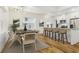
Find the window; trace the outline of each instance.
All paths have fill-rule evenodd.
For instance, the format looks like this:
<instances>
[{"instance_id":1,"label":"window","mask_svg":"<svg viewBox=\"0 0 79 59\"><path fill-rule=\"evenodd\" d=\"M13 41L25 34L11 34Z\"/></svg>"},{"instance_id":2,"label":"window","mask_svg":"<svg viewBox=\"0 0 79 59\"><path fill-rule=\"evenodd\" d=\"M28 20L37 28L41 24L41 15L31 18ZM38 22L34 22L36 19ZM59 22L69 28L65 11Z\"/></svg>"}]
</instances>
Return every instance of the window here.
<instances>
[{"instance_id":1,"label":"window","mask_svg":"<svg viewBox=\"0 0 79 59\"><path fill-rule=\"evenodd\" d=\"M60 20L60 23L66 23L66 20Z\"/></svg>"}]
</instances>

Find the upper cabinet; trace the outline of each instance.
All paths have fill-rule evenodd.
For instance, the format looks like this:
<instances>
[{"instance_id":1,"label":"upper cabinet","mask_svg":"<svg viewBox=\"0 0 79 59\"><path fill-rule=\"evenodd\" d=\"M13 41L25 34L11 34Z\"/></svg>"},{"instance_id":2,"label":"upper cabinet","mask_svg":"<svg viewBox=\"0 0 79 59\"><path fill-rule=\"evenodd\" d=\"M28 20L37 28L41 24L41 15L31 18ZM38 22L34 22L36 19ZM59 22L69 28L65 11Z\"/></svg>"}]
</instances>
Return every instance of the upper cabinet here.
<instances>
[{"instance_id":1,"label":"upper cabinet","mask_svg":"<svg viewBox=\"0 0 79 59\"><path fill-rule=\"evenodd\" d=\"M70 21L70 28L77 29L79 29L79 18L71 18Z\"/></svg>"}]
</instances>

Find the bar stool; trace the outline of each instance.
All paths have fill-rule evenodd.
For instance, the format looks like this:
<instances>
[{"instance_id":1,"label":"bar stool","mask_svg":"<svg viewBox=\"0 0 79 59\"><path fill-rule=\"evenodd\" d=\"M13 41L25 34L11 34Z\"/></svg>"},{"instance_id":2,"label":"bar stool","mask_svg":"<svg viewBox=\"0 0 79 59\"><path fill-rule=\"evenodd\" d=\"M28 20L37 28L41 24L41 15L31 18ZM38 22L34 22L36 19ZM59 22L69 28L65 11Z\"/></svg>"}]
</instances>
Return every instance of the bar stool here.
<instances>
[{"instance_id":1,"label":"bar stool","mask_svg":"<svg viewBox=\"0 0 79 59\"><path fill-rule=\"evenodd\" d=\"M58 41L60 41L60 39L63 43L64 44L66 38L66 42L68 42L67 35L67 29L59 29L59 37Z\"/></svg>"},{"instance_id":2,"label":"bar stool","mask_svg":"<svg viewBox=\"0 0 79 59\"><path fill-rule=\"evenodd\" d=\"M49 35L48 37L51 38L52 28L50 28L48 29Z\"/></svg>"},{"instance_id":3,"label":"bar stool","mask_svg":"<svg viewBox=\"0 0 79 59\"><path fill-rule=\"evenodd\" d=\"M57 40L58 28L53 28L53 34L55 34L55 37L54 35L55 38L55 42Z\"/></svg>"}]
</instances>

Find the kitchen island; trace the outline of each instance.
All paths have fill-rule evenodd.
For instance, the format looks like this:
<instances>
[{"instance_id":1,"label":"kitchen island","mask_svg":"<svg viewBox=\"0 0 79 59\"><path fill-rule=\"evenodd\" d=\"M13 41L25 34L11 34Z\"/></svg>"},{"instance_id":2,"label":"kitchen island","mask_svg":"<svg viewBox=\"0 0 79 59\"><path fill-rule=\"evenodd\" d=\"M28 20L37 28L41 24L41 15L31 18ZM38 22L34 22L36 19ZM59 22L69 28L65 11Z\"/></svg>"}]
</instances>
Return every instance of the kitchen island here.
<instances>
[{"instance_id":1,"label":"kitchen island","mask_svg":"<svg viewBox=\"0 0 79 59\"><path fill-rule=\"evenodd\" d=\"M79 29L75 29L65 28L44 28L45 31L44 32L45 36L48 36L50 38L52 36L51 32L55 32L52 30L56 29L57 30L57 34L58 33L63 30L67 30L67 36L68 42L72 45L73 45L79 42ZM57 37L57 36L56 35L56 37ZM57 38L57 40L58 40L58 39Z\"/></svg>"},{"instance_id":2,"label":"kitchen island","mask_svg":"<svg viewBox=\"0 0 79 59\"><path fill-rule=\"evenodd\" d=\"M79 42L79 29L70 29L68 32L68 38L71 45L73 45Z\"/></svg>"}]
</instances>

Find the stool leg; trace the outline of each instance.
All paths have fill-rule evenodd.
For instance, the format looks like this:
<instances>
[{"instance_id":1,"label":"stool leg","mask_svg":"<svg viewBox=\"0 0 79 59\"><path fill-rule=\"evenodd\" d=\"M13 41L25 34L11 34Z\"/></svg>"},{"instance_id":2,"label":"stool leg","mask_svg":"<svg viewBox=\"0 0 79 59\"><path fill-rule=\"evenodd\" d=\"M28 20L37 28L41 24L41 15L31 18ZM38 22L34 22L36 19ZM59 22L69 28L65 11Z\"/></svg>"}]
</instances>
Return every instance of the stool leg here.
<instances>
[{"instance_id":1,"label":"stool leg","mask_svg":"<svg viewBox=\"0 0 79 59\"><path fill-rule=\"evenodd\" d=\"M45 31L45 37L46 35L46 29Z\"/></svg>"},{"instance_id":2,"label":"stool leg","mask_svg":"<svg viewBox=\"0 0 79 59\"><path fill-rule=\"evenodd\" d=\"M67 33L65 34L66 38L66 42L68 43Z\"/></svg>"},{"instance_id":3,"label":"stool leg","mask_svg":"<svg viewBox=\"0 0 79 59\"><path fill-rule=\"evenodd\" d=\"M61 34L61 40L63 43L64 45L64 34Z\"/></svg>"},{"instance_id":4,"label":"stool leg","mask_svg":"<svg viewBox=\"0 0 79 59\"><path fill-rule=\"evenodd\" d=\"M45 37L46 35L46 29L45 31Z\"/></svg>"},{"instance_id":5,"label":"stool leg","mask_svg":"<svg viewBox=\"0 0 79 59\"><path fill-rule=\"evenodd\" d=\"M61 35L61 42L62 40L62 33Z\"/></svg>"},{"instance_id":6,"label":"stool leg","mask_svg":"<svg viewBox=\"0 0 79 59\"><path fill-rule=\"evenodd\" d=\"M55 33L55 42L56 40L56 31Z\"/></svg>"},{"instance_id":7,"label":"stool leg","mask_svg":"<svg viewBox=\"0 0 79 59\"><path fill-rule=\"evenodd\" d=\"M46 33L46 37L47 35L47 31L45 31Z\"/></svg>"},{"instance_id":8,"label":"stool leg","mask_svg":"<svg viewBox=\"0 0 79 59\"><path fill-rule=\"evenodd\" d=\"M46 37L48 34L46 30L46 32Z\"/></svg>"},{"instance_id":9,"label":"stool leg","mask_svg":"<svg viewBox=\"0 0 79 59\"><path fill-rule=\"evenodd\" d=\"M63 45L64 43L64 34L62 34L62 35Z\"/></svg>"},{"instance_id":10,"label":"stool leg","mask_svg":"<svg viewBox=\"0 0 79 59\"><path fill-rule=\"evenodd\" d=\"M58 43L60 40L60 34L58 32Z\"/></svg>"},{"instance_id":11,"label":"stool leg","mask_svg":"<svg viewBox=\"0 0 79 59\"><path fill-rule=\"evenodd\" d=\"M53 37L53 31L52 33L52 39Z\"/></svg>"},{"instance_id":12,"label":"stool leg","mask_svg":"<svg viewBox=\"0 0 79 59\"><path fill-rule=\"evenodd\" d=\"M51 30L50 32L50 39L51 37Z\"/></svg>"},{"instance_id":13,"label":"stool leg","mask_svg":"<svg viewBox=\"0 0 79 59\"><path fill-rule=\"evenodd\" d=\"M48 34L48 30L47 33L47 38L49 35Z\"/></svg>"},{"instance_id":14,"label":"stool leg","mask_svg":"<svg viewBox=\"0 0 79 59\"><path fill-rule=\"evenodd\" d=\"M43 34L45 37L45 31L44 29Z\"/></svg>"},{"instance_id":15,"label":"stool leg","mask_svg":"<svg viewBox=\"0 0 79 59\"><path fill-rule=\"evenodd\" d=\"M49 33L48 37L50 38L50 30Z\"/></svg>"},{"instance_id":16,"label":"stool leg","mask_svg":"<svg viewBox=\"0 0 79 59\"><path fill-rule=\"evenodd\" d=\"M46 29L45 31L45 37L46 35Z\"/></svg>"}]
</instances>

